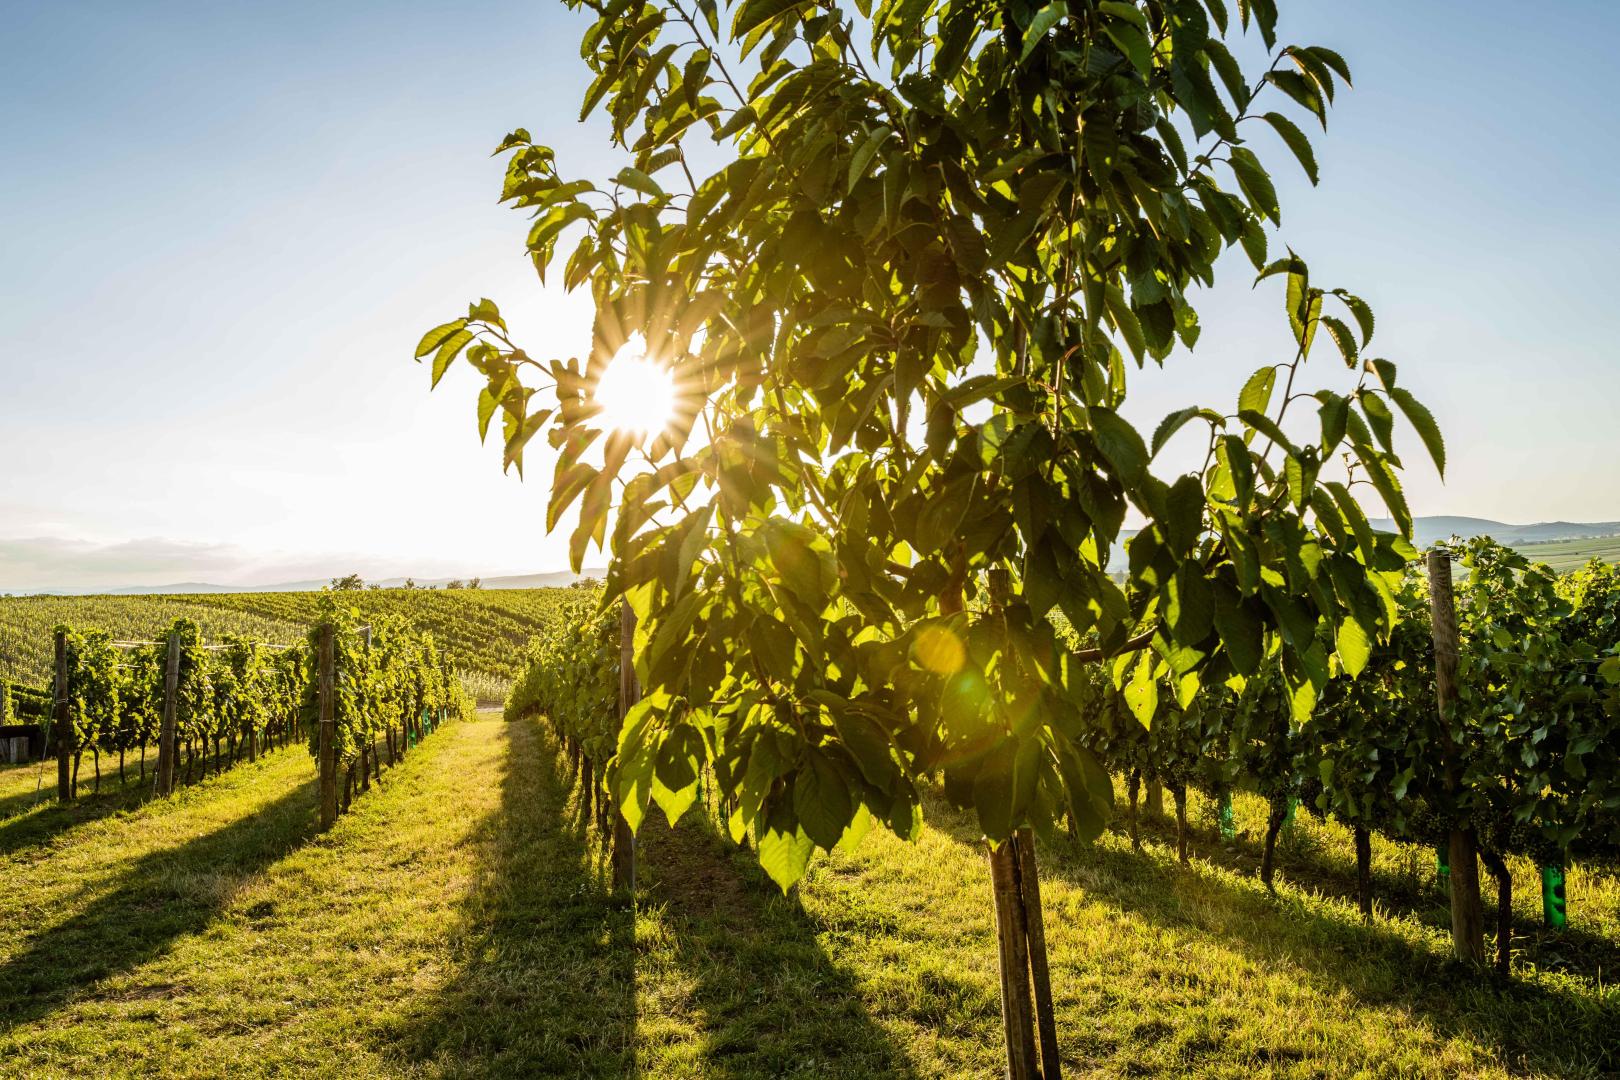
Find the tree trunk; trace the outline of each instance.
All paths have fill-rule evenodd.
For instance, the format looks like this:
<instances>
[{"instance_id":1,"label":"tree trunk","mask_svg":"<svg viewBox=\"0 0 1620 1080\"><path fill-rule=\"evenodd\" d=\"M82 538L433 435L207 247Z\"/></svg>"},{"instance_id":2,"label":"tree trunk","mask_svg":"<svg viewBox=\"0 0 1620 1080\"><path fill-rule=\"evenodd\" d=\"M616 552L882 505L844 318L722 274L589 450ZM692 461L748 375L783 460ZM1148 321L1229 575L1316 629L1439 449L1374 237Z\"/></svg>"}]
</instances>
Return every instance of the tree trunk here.
<instances>
[{"instance_id":1,"label":"tree trunk","mask_svg":"<svg viewBox=\"0 0 1620 1080\"><path fill-rule=\"evenodd\" d=\"M1497 889L1496 970L1499 976L1505 979L1511 976L1512 902L1512 885L1511 874L1503 856L1485 847L1480 852L1480 856L1493 878Z\"/></svg>"},{"instance_id":2,"label":"tree trunk","mask_svg":"<svg viewBox=\"0 0 1620 1080\"><path fill-rule=\"evenodd\" d=\"M94 744L92 746L94 774L93 794L99 795L99 789L101 777L99 766L99 746Z\"/></svg>"},{"instance_id":3,"label":"tree trunk","mask_svg":"<svg viewBox=\"0 0 1620 1080\"><path fill-rule=\"evenodd\" d=\"M122 745L119 749L119 782L120 788L124 787L126 782L125 775L125 758L126 750Z\"/></svg>"},{"instance_id":4,"label":"tree trunk","mask_svg":"<svg viewBox=\"0 0 1620 1080\"><path fill-rule=\"evenodd\" d=\"M140 782L144 787L145 768L146 746L144 740L140 746L139 768Z\"/></svg>"},{"instance_id":5,"label":"tree trunk","mask_svg":"<svg viewBox=\"0 0 1620 1080\"><path fill-rule=\"evenodd\" d=\"M78 778L82 756L82 749L78 749L73 753L70 786L70 798L77 799L77 786Z\"/></svg>"},{"instance_id":6,"label":"tree trunk","mask_svg":"<svg viewBox=\"0 0 1620 1080\"><path fill-rule=\"evenodd\" d=\"M1482 966L1485 964L1483 937L1483 911L1480 893L1476 837L1471 829L1453 828L1449 839L1450 893L1454 949L1456 958Z\"/></svg>"},{"instance_id":7,"label":"tree trunk","mask_svg":"<svg viewBox=\"0 0 1620 1080\"><path fill-rule=\"evenodd\" d=\"M1358 908L1364 919L1370 920L1372 915L1371 856L1370 831L1364 826L1355 826L1354 831L1354 840L1357 863L1357 886Z\"/></svg>"},{"instance_id":8,"label":"tree trunk","mask_svg":"<svg viewBox=\"0 0 1620 1080\"><path fill-rule=\"evenodd\" d=\"M1179 783L1170 787L1175 807L1177 827L1177 841L1178 859L1182 865L1189 865L1188 842L1188 831L1186 809L1186 786Z\"/></svg>"},{"instance_id":9,"label":"tree trunk","mask_svg":"<svg viewBox=\"0 0 1620 1080\"><path fill-rule=\"evenodd\" d=\"M1147 782L1146 793L1146 812L1151 817L1164 817L1163 784L1157 777L1150 777Z\"/></svg>"},{"instance_id":10,"label":"tree trunk","mask_svg":"<svg viewBox=\"0 0 1620 1080\"><path fill-rule=\"evenodd\" d=\"M1286 800L1273 798L1270 803L1266 836L1264 842L1260 876L1268 892L1275 893L1275 855L1276 843L1287 816Z\"/></svg>"},{"instance_id":11,"label":"tree trunk","mask_svg":"<svg viewBox=\"0 0 1620 1080\"><path fill-rule=\"evenodd\" d=\"M593 763L582 755L582 792L584 819L588 826L593 818L593 812L595 792Z\"/></svg>"}]
</instances>

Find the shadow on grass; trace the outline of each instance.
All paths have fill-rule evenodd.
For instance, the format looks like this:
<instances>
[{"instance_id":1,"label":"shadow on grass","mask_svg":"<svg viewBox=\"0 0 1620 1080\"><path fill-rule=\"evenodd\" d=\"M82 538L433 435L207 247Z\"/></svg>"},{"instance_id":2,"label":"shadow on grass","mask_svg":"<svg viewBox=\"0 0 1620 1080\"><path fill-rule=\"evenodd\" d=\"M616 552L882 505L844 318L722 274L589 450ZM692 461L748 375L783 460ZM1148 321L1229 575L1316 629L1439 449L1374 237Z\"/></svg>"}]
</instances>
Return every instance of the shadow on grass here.
<instances>
[{"instance_id":1,"label":"shadow on grass","mask_svg":"<svg viewBox=\"0 0 1620 1080\"><path fill-rule=\"evenodd\" d=\"M529 1076L660 1077L671 1072L722 1078L773 1077L789 1072L825 1077L910 1076L898 1052L859 1006L853 982L820 949L809 917L695 819L671 831L656 812L645 823L638 846L638 897L644 940L636 942L636 910L610 895L600 845L580 812L565 758L531 720L504 724L509 749L502 779L501 809L484 823L476 842L489 854L480 879L465 903L468 936L454 946L457 973L429 1007L382 1034L392 1052L451 1076ZM638 971L649 1012L637 1012Z\"/></svg>"},{"instance_id":2,"label":"shadow on grass","mask_svg":"<svg viewBox=\"0 0 1620 1080\"><path fill-rule=\"evenodd\" d=\"M45 844L71 829L136 807L155 796L156 758L147 759L144 778L136 764L127 765L122 782L115 767L109 767L102 777L101 791L94 792L91 779L81 772L78 799L64 805L56 800L56 760L47 760L39 788L0 799L0 857ZM234 767L249 764L245 756L236 762L223 753L198 769L201 774L188 783L176 782L178 791L227 776ZM278 746L261 752L258 761L285 749Z\"/></svg>"},{"instance_id":3,"label":"shadow on grass","mask_svg":"<svg viewBox=\"0 0 1620 1080\"><path fill-rule=\"evenodd\" d=\"M1620 1066L1620 994L1594 982L1590 988L1556 988L1519 979L1505 985L1490 976L1468 972L1444 955L1417 947L1388 920L1363 921L1347 906L1342 913L1325 911L1296 895L1269 896L1258 884L1243 886L1203 871L1200 861L1248 873L1257 861L1217 846L1200 845L1191 868L1176 864L1172 834L1164 855L1062 841L1042 848L1042 874L1078 884L1089 897L1146 920L1233 947L1260 966L1301 971L1325 989L1342 987L1369 1005L1398 1007L1424 1020L1443 1036L1461 1035L1490 1047L1511 1071L1543 1071L1558 1075L1612 1075ZM931 805L929 821L963 843L980 843L976 830L964 815ZM1353 894L1353 888L1322 891Z\"/></svg>"},{"instance_id":4,"label":"shadow on grass","mask_svg":"<svg viewBox=\"0 0 1620 1080\"><path fill-rule=\"evenodd\" d=\"M465 902L466 932L452 943L456 975L425 1008L380 1032L388 1051L452 1076L634 1076L635 1072L634 914L628 905L611 901L596 864L595 847L570 809L570 789L554 750L530 721L502 725L509 744L501 778L501 806L480 825L471 842L485 854L480 876Z\"/></svg>"},{"instance_id":5,"label":"shadow on grass","mask_svg":"<svg viewBox=\"0 0 1620 1080\"><path fill-rule=\"evenodd\" d=\"M201 931L223 910L242 881L280 859L315 833L316 781L312 779L256 812L181 845L152 852L128 867L111 891L72 916L34 936L21 951L0 966L0 1033L39 1019L108 976L131 970L163 953L178 938Z\"/></svg>"},{"instance_id":6,"label":"shadow on grass","mask_svg":"<svg viewBox=\"0 0 1620 1080\"><path fill-rule=\"evenodd\" d=\"M1540 921L1516 912L1513 929L1514 962L1528 961L1543 969L1555 970L1598 984L1620 969L1620 942L1576 924L1552 933ZM1277 863L1278 881L1352 905L1357 901L1353 860L1346 835L1346 850L1337 856L1328 845L1280 842ZM1449 899L1420 872L1391 873L1375 865L1372 872L1372 896L1378 914L1409 918L1450 934ZM1258 876L1261 859L1260 841L1245 831L1234 841L1220 841L1209 828L1194 828L1191 844L1192 853L1212 864L1239 874ZM1481 865L1481 892L1485 904L1487 949L1494 956L1495 885ZM1174 845L1174 823L1169 818L1151 821L1144 815L1142 837L1155 838L1170 848ZM1418 852L1418 865L1432 865L1432 853ZM1515 893L1521 895L1527 883L1521 877L1515 881Z\"/></svg>"},{"instance_id":7,"label":"shadow on grass","mask_svg":"<svg viewBox=\"0 0 1620 1080\"><path fill-rule=\"evenodd\" d=\"M804 910L796 893L784 896L749 853L736 849L696 811L671 830L656 809L641 829L639 900L661 932L644 955L644 962L671 965L679 972L674 982L691 987L685 1007L697 1014L703 1034L696 1061L703 1077L762 1078L789 1074L846 1077L914 1077L917 1071L863 1005L854 977L830 958L817 936L818 924Z\"/></svg>"}]
</instances>

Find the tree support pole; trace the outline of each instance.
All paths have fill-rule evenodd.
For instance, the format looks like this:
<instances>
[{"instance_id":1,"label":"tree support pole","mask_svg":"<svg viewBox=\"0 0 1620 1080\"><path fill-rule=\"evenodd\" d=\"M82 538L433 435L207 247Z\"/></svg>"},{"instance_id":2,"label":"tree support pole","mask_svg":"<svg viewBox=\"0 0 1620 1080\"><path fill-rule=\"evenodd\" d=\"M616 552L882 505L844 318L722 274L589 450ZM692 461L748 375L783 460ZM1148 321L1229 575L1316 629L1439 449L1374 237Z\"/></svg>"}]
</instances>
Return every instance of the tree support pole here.
<instances>
[{"instance_id":1,"label":"tree support pole","mask_svg":"<svg viewBox=\"0 0 1620 1080\"><path fill-rule=\"evenodd\" d=\"M1016 838L1011 838L992 848L988 852L995 908L1001 987L1001 1001L1008 1080L1042 1080L1038 1064L1034 1029L1033 1000L1031 991L1029 946L1019 878L1019 858Z\"/></svg>"}]
</instances>

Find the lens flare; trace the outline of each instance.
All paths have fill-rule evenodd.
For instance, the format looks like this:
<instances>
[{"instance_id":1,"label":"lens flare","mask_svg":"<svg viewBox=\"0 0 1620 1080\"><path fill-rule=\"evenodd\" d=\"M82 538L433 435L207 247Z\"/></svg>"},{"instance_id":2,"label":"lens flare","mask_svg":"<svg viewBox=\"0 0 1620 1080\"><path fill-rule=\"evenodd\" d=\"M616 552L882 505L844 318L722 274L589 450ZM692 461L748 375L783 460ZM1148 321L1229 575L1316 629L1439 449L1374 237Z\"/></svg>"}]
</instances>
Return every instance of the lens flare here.
<instances>
[{"instance_id":1,"label":"lens flare","mask_svg":"<svg viewBox=\"0 0 1620 1080\"><path fill-rule=\"evenodd\" d=\"M645 342L637 334L617 352L601 375L593 395L594 401L601 409L600 419L607 426L623 432L646 435L664 430L675 417L675 385L672 371L646 356Z\"/></svg>"}]
</instances>

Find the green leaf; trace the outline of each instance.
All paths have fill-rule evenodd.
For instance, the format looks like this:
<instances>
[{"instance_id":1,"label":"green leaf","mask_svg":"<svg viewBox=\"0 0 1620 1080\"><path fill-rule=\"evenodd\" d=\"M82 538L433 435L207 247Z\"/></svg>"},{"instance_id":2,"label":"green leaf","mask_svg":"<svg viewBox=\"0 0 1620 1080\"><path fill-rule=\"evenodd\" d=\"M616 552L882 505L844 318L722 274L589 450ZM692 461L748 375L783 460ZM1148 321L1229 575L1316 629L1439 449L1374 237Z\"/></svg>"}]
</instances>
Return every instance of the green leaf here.
<instances>
[{"instance_id":1,"label":"green leaf","mask_svg":"<svg viewBox=\"0 0 1620 1080\"><path fill-rule=\"evenodd\" d=\"M1273 111L1265 113L1263 117L1278 134L1299 161L1311 183L1315 186L1319 181L1319 171L1310 142L1298 126L1280 113Z\"/></svg>"},{"instance_id":2,"label":"green leaf","mask_svg":"<svg viewBox=\"0 0 1620 1080\"><path fill-rule=\"evenodd\" d=\"M1151 455L1155 456L1176 432L1189 421L1200 414L1199 407L1187 407L1167 415L1156 428L1152 438Z\"/></svg>"},{"instance_id":3,"label":"green leaf","mask_svg":"<svg viewBox=\"0 0 1620 1080\"><path fill-rule=\"evenodd\" d=\"M816 845L802 829L797 829L792 833L785 833L772 829L765 829L758 835L758 852L761 866L784 893L802 878Z\"/></svg>"},{"instance_id":4,"label":"green leaf","mask_svg":"<svg viewBox=\"0 0 1620 1080\"><path fill-rule=\"evenodd\" d=\"M1348 368L1353 370L1357 365L1359 354L1356 339L1346 324L1335 316L1320 316L1320 323L1327 328Z\"/></svg>"},{"instance_id":5,"label":"green leaf","mask_svg":"<svg viewBox=\"0 0 1620 1080\"><path fill-rule=\"evenodd\" d=\"M1100 450L1122 482L1129 486L1137 485L1145 473L1149 458L1147 447L1133 426L1110 410L1095 406L1088 410L1094 436Z\"/></svg>"},{"instance_id":6,"label":"green leaf","mask_svg":"<svg viewBox=\"0 0 1620 1080\"><path fill-rule=\"evenodd\" d=\"M1263 414L1267 412L1275 384L1277 371L1275 366L1269 365L1255 371L1244 386L1239 396L1238 403L1239 411L1250 410Z\"/></svg>"},{"instance_id":7,"label":"green leaf","mask_svg":"<svg viewBox=\"0 0 1620 1080\"><path fill-rule=\"evenodd\" d=\"M1150 728L1158 707L1158 680L1153 676L1157 660L1153 653L1144 649L1134 665L1131 679L1124 688L1123 695L1131 714L1146 728Z\"/></svg>"},{"instance_id":8,"label":"green leaf","mask_svg":"<svg viewBox=\"0 0 1620 1080\"><path fill-rule=\"evenodd\" d=\"M1145 77L1152 75L1153 63L1152 48L1149 41L1142 31L1129 23L1111 22L1104 25L1104 32L1120 49L1137 71Z\"/></svg>"},{"instance_id":9,"label":"green leaf","mask_svg":"<svg viewBox=\"0 0 1620 1080\"><path fill-rule=\"evenodd\" d=\"M1027 61L1031 53L1053 26L1068 15L1068 7L1065 0L1054 0L1036 12L1024 34L1020 62Z\"/></svg>"},{"instance_id":10,"label":"green leaf","mask_svg":"<svg viewBox=\"0 0 1620 1080\"><path fill-rule=\"evenodd\" d=\"M1446 452L1443 437L1436 421L1431 412L1408 391L1400 387L1390 387L1387 392L1416 431L1428 451L1443 479L1446 465Z\"/></svg>"},{"instance_id":11,"label":"green leaf","mask_svg":"<svg viewBox=\"0 0 1620 1080\"><path fill-rule=\"evenodd\" d=\"M1235 670L1242 674L1251 674L1258 669L1264 654L1264 625L1232 587L1218 582L1215 589L1215 606L1214 621L1217 632Z\"/></svg>"},{"instance_id":12,"label":"green leaf","mask_svg":"<svg viewBox=\"0 0 1620 1080\"><path fill-rule=\"evenodd\" d=\"M1296 102L1317 116L1324 130L1326 126L1326 108L1316 84L1298 72L1287 70L1272 70L1265 75L1265 80L1280 89Z\"/></svg>"},{"instance_id":13,"label":"green leaf","mask_svg":"<svg viewBox=\"0 0 1620 1080\"><path fill-rule=\"evenodd\" d=\"M665 198L665 193L658 183L646 173L632 167L626 166L620 170L616 177L616 183L653 198Z\"/></svg>"},{"instance_id":14,"label":"green leaf","mask_svg":"<svg viewBox=\"0 0 1620 1080\"><path fill-rule=\"evenodd\" d=\"M803 5L806 0L747 0L738 9L731 28L731 37L733 41L739 41L767 22Z\"/></svg>"},{"instance_id":15,"label":"green leaf","mask_svg":"<svg viewBox=\"0 0 1620 1080\"><path fill-rule=\"evenodd\" d=\"M1324 458L1332 454L1338 445L1344 438L1347 430L1349 401L1346 397L1327 390L1321 390L1316 395L1321 404L1319 410L1322 432L1322 450Z\"/></svg>"},{"instance_id":16,"label":"green leaf","mask_svg":"<svg viewBox=\"0 0 1620 1080\"><path fill-rule=\"evenodd\" d=\"M1353 678L1359 675L1364 669L1370 657L1372 644L1371 639L1365 630L1353 615L1346 615L1339 623L1336 635L1336 646L1337 654L1346 673Z\"/></svg>"},{"instance_id":17,"label":"green leaf","mask_svg":"<svg viewBox=\"0 0 1620 1080\"><path fill-rule=\"evenodd\" d=\"M440 347L449 338L466 328L467 324L467 319L457 319L434 328L426 333L418 344L414 356L419 360Z\"/></svg>"},{"instance_id":18,"label":"green leaf","mask_svg":"<svg viewBox=\"0 0 1620 1080\"><path fill-rule=\"evenodd\" d=\"M1280 207L1272 181L1256 155L1245 147L1235 146L1230 149L1230 163L1240 186L1255 212L1275 223L1280 223Z\"/></svg>"},{"instance_id":19,"label":"green leaf","mask_svg":"<svg viewBox=\"0 0 1620 1080\"><path fill-rule=\"evenodd\" d=\"M830 851L838 844L853 817L855 806L846 780L823 754L811 751L808 758L808 768L801 768L795 776L793 796L795 813L802 829L818 846Z\"/></svg>"},{"instance_id":20,"label":"green leaf","mask_svg":"<svg viewBox=\"0 0 1620 1080\"><path fill-rule=\"evenodd\" d=\"M893 133L887 125L880 125L872 130L852 154L848 171L846 191L852 192L859 181L864 178L873 157L878 149Z\"/></svg>"},{"instance_id":21,"label":"green leaf","mask_svg":"<svg viewBox=\"0 0 1620 1080\"><path fill-rule=\"evenodd\" d=\"M1369 343L1375 328L1374 314L1370 306L1362 299L1341 289L1336 289L1333 294L1344 304L1356 321L1360 330L1363 349Z\"/></svg>"},{"instance_id":22,"label":"green leaf","mask_svg":"<svg viewBox=\"0 0 1620 1080\"><path fill-rule=\"evenodd\" d=\"M436 387L450 365L463 349L474 340L474 335L470 330L462 329L445 338L439 346L432 365L431 387Z\"/></svg>"}]
</instances>

